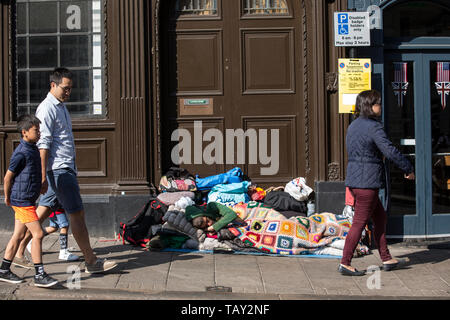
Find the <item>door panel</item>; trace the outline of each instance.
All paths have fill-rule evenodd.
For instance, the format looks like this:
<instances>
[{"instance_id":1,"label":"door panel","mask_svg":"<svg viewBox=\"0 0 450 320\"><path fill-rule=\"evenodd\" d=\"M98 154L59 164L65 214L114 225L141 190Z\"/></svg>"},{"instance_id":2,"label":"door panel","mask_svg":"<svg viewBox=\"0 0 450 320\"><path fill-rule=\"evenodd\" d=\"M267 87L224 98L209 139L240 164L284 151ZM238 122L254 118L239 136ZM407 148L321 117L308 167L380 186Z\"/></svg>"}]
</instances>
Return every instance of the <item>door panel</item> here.
<instances>
[{"instance_id":1,"label":"door panel","mask_svg":"<svg viewBox=\"0 0 450 320\"><path fill-rule=\"evenodd\" d=\"M450 177L450 111L447 106L442 104L449 102L438 95L438 88L444 96L447 89L442 89L443 82L448 82L448 94L450 94L450 79L438 77L438 62L450 62L450 55L446 53L409 53L405 52L385 55L385 85L384 100L385 120L389 137L402 153L407 155L415 165L416 179L414 183L403 178L403 173L393 166L389 166L390 178L390 189L388 234L419 235L450 234L450 191L449 187ZM436 82L440 82L437 87Z\"/></svg>"},{"instance_id":2,"label":"door panel","mask_svg":"<svg viewBox=\"0 0 450 320\"><path fill-rule=\"evenodd\" d=\"M268 147L266 152L260 147L257 151L255 147L254 152L263 153L263 158L269 157L275 153L279 153L280 156L278 162L272 161L269 165L268 161L262 161L260 156L260 161L264 163L262 166L252 164L248 154L246 162L248 174L254 182L258 184L265 181L264 178L259 178L261 167L267 170L273 170L277 169L277 173L271 180L272 185L284 185L297 171L297 162L295 156L297 152L297 143L295 131L295 117L287 117L281 116L277 117L253 116L243 116L243 126L244 130L252 129L261 134L258 139L262 139L263 130L267 130L267 135ZM273 144L270 143L271 139L270 130L275 129L279 130L278 139L279 143ZM271 149L276 147L276 150Z\"/></svg>"},{"instance_id":3,"label":"door panel","mask_svg":"<svg viewBox=\"0 0 450 320\"><path fill-rule=\"evenodd\" d=\"M242 72L243 94L260 94L283 93L294 93L295 87L295 71L293 43L293 30L261 30L242 30L243 48L243 68Z\"/></svg>"},{"instance_id":4,"label":"door panel","mask_svg":"<svg viewBox=\"0 0 450 320\"><path fill-rule=\"evenodd\" d=\"M423 151L423 132L422 128L423 116L421 112L422 86L414 84L421 83L421 66L420 55L410 54L385 54L384 97L383 101L386 130L391 141L411 162L414 166L416 174L416 181L406 180L403 176L403 172L389 162L387 169L389 174L387 179L389 220L387 227L387 233L391 235L416 235L425 233L425 217L424 212L426 205L423 195L425 191L425 177L419 174L424 166Z\"/></svg>"},{"instance_id":5,"label":"door panel","mask_svg":"<svg viewBox=\"0 0 450 320\"><path fill-rule=\"evenodd\" d=\"M176 61L176 64L169 64L169 74L177 74L177 81L171 82L170 93L172 96L207 95L223 95L223 75L222 52L222 36L220 30L204 30L197 32L193 32L178 30L170 32L170 43L176 46L169 46L170 61Z\"/></svg>"},{"instance_id":6,"label":"door panel","mask_svg":"<svg viewBox=\"0 0 450 320\"><path fill-rule=\"evenodd\" d=\"M391 140L398 149L414 164L416 156L416 138L414 121L415 119L415 98L414 94L415 90L414 71L416 65L414 61L401 61L393 59L385 60L385 76L386 80L385 85L386 90L385 97L385 118L387 122L395 125L389 126L388 133ZM389 164L390 179L390 208L391 214L395 215L416 214L416 190L414 181L408 181L404 179L403 172L391 163Z\"/></svg>"},{"instance_id":7,"label":"door panel","mask_svg":"<svg viewBox=\"0 0 450 320\"><path fill-rule=\"evenodd\" d=\"M219 146L218 144L215 150L210 149L216 145L211 145L211 142L203 140L200 134L204 134L207 132L224 132L224 118L220 117L208 117L200 118L202 117L190 118L186 117L172 122L173 133L175 129L182 130L186 130L191 138L190 143L193 149L185 149L187 150L191 150L190 163L184 164L183 168L194 174L198 173L197 169L199 165L203 165L202 175L207 176L214 175L225 170L224 161L224 155L225 149ZM171 152L177 152L174 148L177 144L172 144ZM217 159L216 163L211 163L213 159ZM181 154L182 157L187 155Z\"/></svg>"},{"instance_id":8,"label":"door panel","mask_svg":"<svg viewBox=\"0 0 450 320\"><path fill-rule=\"evenodd\" d=\"M428 204L426 213L427 225L427 234L442 234L450 235L450 174L449 170L450 162L450 100L448 97L450 94L450 53L423 54L423 65L424 83L427 83L423 98L425 109L426 107L430 118L425 120L425 127L427 150L426 156L427 164L426 170L428 190L427 194Z\"/></svg>"},{"instance_id":9,"label":"door panel","mask_svg":"<svg viewBox=\"0 0 450 320\"><path fill-rule=\"evenodd\" d=\"M447 95L450 88L446 88L450 82L446 79L439 79L443 76L438 74L438 62L445 63L445 67L448 79L448 69L449 61L430 61L429 65L430 75L430 96L431 126L432 160L432 210L433 214L444 214L450 212L450 119L450 108L447 107Z\"/></svg>"}]
</instances>

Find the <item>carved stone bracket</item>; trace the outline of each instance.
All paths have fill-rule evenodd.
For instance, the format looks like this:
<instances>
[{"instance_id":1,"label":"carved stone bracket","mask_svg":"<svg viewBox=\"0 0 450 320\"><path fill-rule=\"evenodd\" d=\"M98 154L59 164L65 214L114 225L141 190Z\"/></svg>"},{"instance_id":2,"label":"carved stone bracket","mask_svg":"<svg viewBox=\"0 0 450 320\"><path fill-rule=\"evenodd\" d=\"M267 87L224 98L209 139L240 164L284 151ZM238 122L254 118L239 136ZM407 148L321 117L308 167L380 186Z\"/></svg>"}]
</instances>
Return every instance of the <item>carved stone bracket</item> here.
<instances>
[{"instance_id":1,"label":"carved stone bracket","mask_svg":"<svg viewBox=\"0 0 450 320\"><path fill-rule=\"evenodd\" d=\"M336 72L329 72L325 74L325 80L326 90L330 93L335 93L338 89L338 73Z\"/></svg>"},{"instance_id":2,"label":"carved stone bracket","mask_svg":"<svg viewBox=\"0 0 450 320\"><path fill-rule=\"evenodd\" d=\"M339 163L335 162L333 162L328 164L328 181L340 181L340 167Z\"/></svg>"}]
</instances>

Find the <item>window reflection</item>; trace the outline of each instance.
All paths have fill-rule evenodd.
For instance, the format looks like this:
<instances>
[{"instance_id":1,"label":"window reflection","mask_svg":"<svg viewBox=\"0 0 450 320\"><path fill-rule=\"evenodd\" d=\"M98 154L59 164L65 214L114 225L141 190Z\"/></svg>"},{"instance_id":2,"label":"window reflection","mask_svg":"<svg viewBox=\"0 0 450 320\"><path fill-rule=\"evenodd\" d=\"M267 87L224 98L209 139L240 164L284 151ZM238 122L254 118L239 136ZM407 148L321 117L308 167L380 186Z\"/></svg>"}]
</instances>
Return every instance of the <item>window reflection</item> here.
<instances>
[{"instance_id":1,"label":"window reflection","mask_svg":"<svg viewBox=\"0 0 450 320\"><path fill-rule=\"evenodd\" d=\"M288 8L287 4L285 0L244 0L244 14L253 15L280 15L288 14Z\"/></svg>"},{"instance_id":2,"label":"window reflection","mask_svg":"<svg viewBox=\"0 0 450 320\"><path fill-rule=\"evenodd\" d=\"M29 7L29 33L36 33L40 34L45 33L53 33L57 32L57 2L31 2L30 0Z\"/></svg>"},{"instance_id":3,"label":"window reflection","mask_svg":"<svg viewBox=\"0 0 450 320\"><path fill-rule=\"evenodd\" d=\"M45 98L49 89L49 79L50 71L34 71L29 73L29 81L30 91L29 98L31 103L38 104Z\"/></svg>"},{"instance_id":4,"label":"window reflection","mask_svg":"<svg viewBox=\"0 0 450 320\"><path fill-rule=\"evenodd\" d=\"M384 31L385 37L394 38L408 37L433 36L443 36L450 37L450 10L442 5L428 1L406 1L385 10L383 15Z\"/></svg>"},{"instance_id":5,"label":"window reflection","mask_svg":"<svg viewBox=\"0 0 450 320\"><path fill-rule=\"evenodd\" d=\"M415 168L415 137L414 114L415 107L414 100L413 63L409 62L393 61L395 62L385 61L385 69L386 81L385 86L386 89L384 106L385 118L388 125L388 136L393 143L411 162ZM399 215L416 214L416 190L414 181L404 180L404 173L391 163L389 167L390 177L390 214L395 215Z\"/></svg>"},{"instance_id":6,"label":"window reflection","mask_svg":"<svg viewBox=\"0 0 450 320\"><path fill-rule=\"evenodd\" d=\"M53 67L57 59L58 54L57 49L57 40L58 40L56 36L46 37L48 36L38 37L33 37L29 38L29 67L32 68Z\"/></svg>"},{"instance_id":7,"label":"window reflection","mask_svg":"<svg viewBox=\"0 0 450 320\"><path fill-rule=\"evenodd\" d=\"M217 0L177 0L175 9L177 14L182 15L217 15Z\"/></svg>"},{"instance_id":8,"label":"window reflection","mask_svg":"<svg viewBox=\"0 0 450 320\"><path fill-rule=\"evenodd\" d=\"M432 210L433 214L446 213L450 213L450 109L448 96L450 93L450 79L449 75L450 61L430 61L430 89L431 125L432 147L432 191L433 195Z\"/></svg>"},{"instance_id":9,"label":"window reflection","mask_svg":"<svg viewBox=\"0 0 450 320\"><path fill-rule=\"evenodd\" d=\"M86 54L89 50L90 38L88 35L76 35L70 36L61 37L60 44L61 61L61 65L68 67L77 67L88 66L90 65L89 61L90 55Z\"/></svg>"},{"instance_id":10,"label":"window reflection","mask_svg":"<svg viewBox=\"0 0 450 320\"><path fill-rule=\"evenodd\" d=\"M67 67L75 73L74 86L70 100L66 105L78 105L69 109L73 117L97 115L103 116L106 112L101 106L103 101L103 60L102 37L102 0L80 0L76 1L58 0L17 0L14 8L16 17L16 38L15 45L16 63L15 67L16 77L15 86L16 104L15 117L25 113L33 113L37 106L45 97L49 89L49 74L56 67Z\"/></svg>"},{"instance_id":11,"label":"window reflection","mask_svg":"<svg viewBox=\"0 0 450 320\"><path fill-rule=\"evenodd\" d=\"M89 32L92 27L92 19L94 14L92 6L91 1L70 1L68 2L61 2L60 7L60 17L65 17L65 19L60 19L60 32ZM97 16L101 12L95 12Z\"/></svg>"}]
</instances>

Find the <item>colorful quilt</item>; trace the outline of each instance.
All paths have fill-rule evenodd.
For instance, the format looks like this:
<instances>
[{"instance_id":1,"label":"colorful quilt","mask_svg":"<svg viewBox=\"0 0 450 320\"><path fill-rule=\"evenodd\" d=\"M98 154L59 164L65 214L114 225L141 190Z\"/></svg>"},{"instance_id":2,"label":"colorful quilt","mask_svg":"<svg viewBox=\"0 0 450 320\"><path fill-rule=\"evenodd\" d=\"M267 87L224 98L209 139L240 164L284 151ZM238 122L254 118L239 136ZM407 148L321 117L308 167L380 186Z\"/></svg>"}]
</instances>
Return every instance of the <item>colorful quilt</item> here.
<instances>
[{"instance_id":1,"label":"colorful quilt","mask_svg":"<svg viewBox=\"0 0 450 320\"><path fill-rule=\"evenodd\" d=\"M237 214L241 219L246 220L251 219L274 220L284 220L287 218L279 212L272 208L272 207L256 201L250 201L247 203L239 203L233 206L232 208Z\"/></svg>"},{"instance_id":2,"label":"colorful quilt","mask_svg":"<svg viewBox=\"0 0 450 320\"><path fill-rule=\"evenodd\" d=\"M307 217L300 216L288 219L276 211L264 205L255 202L251 202L247 204L240 204L233 207L240 217L247 222L247 226L239 228L230 228L230 231L247 247L252 247L268 253L284 254L288 255L307 254L316 249L322 247L329 245L335 241L345 239L351 225L347 218L337 216L331 213L323 213L317 214Z\"/></svg>"}]
</instances>

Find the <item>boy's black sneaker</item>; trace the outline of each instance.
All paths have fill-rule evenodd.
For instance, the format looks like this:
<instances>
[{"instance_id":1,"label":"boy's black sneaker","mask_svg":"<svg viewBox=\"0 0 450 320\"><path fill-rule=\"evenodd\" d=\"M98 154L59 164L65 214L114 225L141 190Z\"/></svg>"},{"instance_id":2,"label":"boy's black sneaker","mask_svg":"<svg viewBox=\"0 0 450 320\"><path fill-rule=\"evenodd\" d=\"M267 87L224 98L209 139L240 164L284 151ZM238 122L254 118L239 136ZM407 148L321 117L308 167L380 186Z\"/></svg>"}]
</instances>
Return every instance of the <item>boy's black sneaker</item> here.
<instances>
[{"instance_id":1,"label":"boy's black sneaker","mask_svg":"<svg viewBox=\"0 0 450 320\"><path fill-rule=\"evenodd\" d=\"M20 278L9 270L5 272L0 272L0 281L2 281L14 284L22 283L23 281L24 280Z\"/></svg>"},{"instance_id":2,"label":"boy's black sneaker","mask_svg":"<svg viewBox=\"0 0 450 320\"><path fill-rule=\"evenodd\" d=\"M34 276L34 282L35 286L40 287L45 287L47 288L55 285L59 282L55 279L51 278L48 274L44 272L44 273L37 275Z\"/></svg>"}]
</instances>

